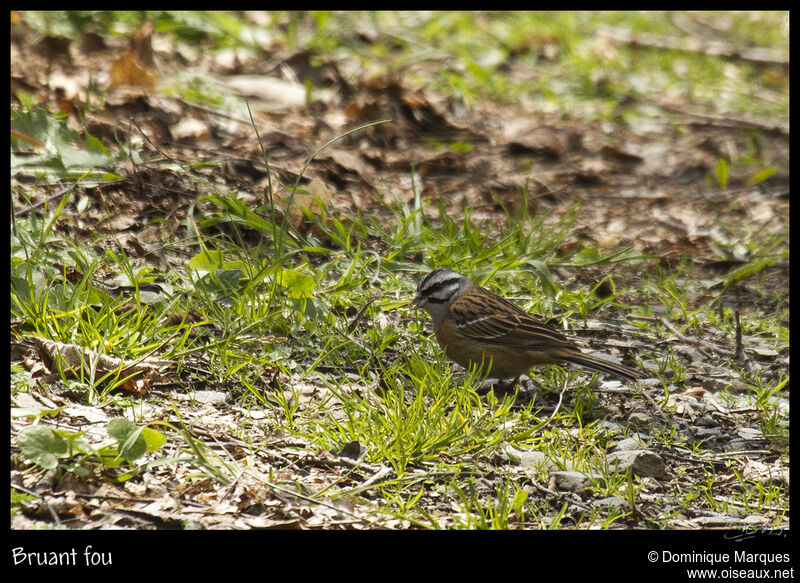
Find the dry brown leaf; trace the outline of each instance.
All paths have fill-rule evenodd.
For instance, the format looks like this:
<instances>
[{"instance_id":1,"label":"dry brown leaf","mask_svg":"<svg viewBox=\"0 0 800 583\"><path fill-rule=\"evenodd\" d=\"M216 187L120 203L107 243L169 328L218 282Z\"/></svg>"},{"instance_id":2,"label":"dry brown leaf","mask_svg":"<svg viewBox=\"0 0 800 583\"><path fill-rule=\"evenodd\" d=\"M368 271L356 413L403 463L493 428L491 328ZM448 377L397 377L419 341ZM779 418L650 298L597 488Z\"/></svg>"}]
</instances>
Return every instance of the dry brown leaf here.
<instances>
[{"instance_id":1,"label":"dry brown leaf","mask_svg":"<svg viewBox=\"0 0 800 583\"><path fill-rule=\"evenodd\" d=\"M258 108L273 112L286 111L293 108L302 106L306 104L307 94L306 88L299 83L262 75L233 75L218 80L219 84L225 89L243 97L248 97L255 101Z\"/></svg>"},{"instance_id":2,"label":"dry brown leaf","mask_svg":"<svg viewBox=\"0 0 800 583\"><path fill-rule=\"evenodd\" d=\"M152 44L152 37L154 26L153 21L146 21L139 29L135 31L131 38L131 47L132 53L136 55L136 60L144 66L151 68L155 67L155 62Z\"/></svg>"},{"instance_id":3,"label":"dry brown leaf","mask_svg":"<svg viewBox=\"0 0 800 583\"><path fill-rule=\"evenodd\" d=\"M128 215L117 215L112 218L109 223L112 228L117 232L124 231L134 226L138 225L140 221L136 217Z\"/></svg>"},{"instance_id":4,"label":"dry brown leaf","mask_svg":"<svg viewBox=\"0 0 800 583\"><path fill-rule=\"evenodd\" d=\"M611 144L604 144L600 149L600 153L605 159L613 161L623 165L637 165L642 163L643 161L642 157L630 151Z\"/></svg>"},{"instance_id":5,"label":"dry brown leaf","mask_svg":"<svg viewBox=\"0 0 800 583\"><path fill-rule=\"evenodd\" d=\"M53 372L60 370L75 376L80 376L82 370L85 375L95 363L95 380L102 378L105 374L120 371L119 378L123 378L136 373L140 373L123 383L122 388L141 394L151 385L161 372L172 364L168 361L152 358L146 358L130 363L122 359L99 353L78 345L59 342L31 335L30 340L39 350L40 356L44 359L47 366Z\"/></svg>"},{"instance_id":6,"label":"dry brown leaf","mask_svg":"<svg viewBox=\"0 0 800 583\"><path fill-rule=\"evenodd\" d=\"M121 58L114 62L111 68L110 76L111 86L127 86L140 87L148 90L153 88L156 80L156 76L139 63L134 53L129 52L124 54Z\"/></svg>"},{"instance_id":7,"label":"dry brown leaf","mask_svg":"<svg viewBox=\"0 0 800 583\"><path fill-rule=\"evenodd\" d=\"M429 100L424 92L406 87L392 76L380 76L364 80L363 85L367 92L352 99L345 108L345 113L352 123L372 121L382 118L390 118L394 123L377 125L364 132L379 144L394 144L399 137L424 138L428 139L486 141L486 137L468 127L463 127L452 121L446 111Z\"/></svg>"},{"instance_id":8,"label":"dry brown leaf","mask_svg":"<svg viewBox=\"0 0 800 583\"><path fill-rule=\"evenodd\" d=\"M190 139L204 140L208 139L209 133L209 127L207 122L191 117L186 117L179 120L177 124L172 127L171 132L173 137L178 140L185 139Z\"/></svg>"},{"instance_id":9,"label":"dry brown leaf","mask_svg":"<svg viewBox=\"0 0 800 583\"><path fill-rule=\"evenodd\" d=\"M701 388L693 388L678 394L682 396L691 397L695 397L699 402L709 392L705 389Z\"/></svg>"},{"instance_id":10,"label":"dry brown leaf","mask_svg":"<svg viewBox=\"0 0 800 583\"><path fill-rule=\"evenodd\" d=\"M292 198L289 193L279 198L278 205L286 212L288 207L288 221L301 233L313 232L319 236L323 234L312 219L307 216L305 211L309 211L313 217L322 222L326 222L328 218L328 207L332 199L332 193L321 179L316 177L302 190L298 189Z\"/></svg>"},{"instance_id":11,"label":"dry brown leaf","mask_svg":"<svg viewBox=\"0 0 800 583\"><path fill-rule=\"evenodd\" d=\"M742 473L742 478L748 480L765 484L773 482L784 483L788 488L790 479L788 467L783 464L781 460L776 460L770 464L761 461L748 458L744 458L744 467Z\"/></svg>"},{"instance_id":12,"label":"dry brown leaf","mask_svg":"<svg viewBox=\"0 0 800 583\"><path fill-rule=\"evenodd\" d=\"M507 149L513 153L531 152L556 158L560 158L567 152L579 148L581 143L581 137L578 133L559 128L547 126L525 120L509 121L505 126L504 135Z\"/></svg>"}]
</instances>

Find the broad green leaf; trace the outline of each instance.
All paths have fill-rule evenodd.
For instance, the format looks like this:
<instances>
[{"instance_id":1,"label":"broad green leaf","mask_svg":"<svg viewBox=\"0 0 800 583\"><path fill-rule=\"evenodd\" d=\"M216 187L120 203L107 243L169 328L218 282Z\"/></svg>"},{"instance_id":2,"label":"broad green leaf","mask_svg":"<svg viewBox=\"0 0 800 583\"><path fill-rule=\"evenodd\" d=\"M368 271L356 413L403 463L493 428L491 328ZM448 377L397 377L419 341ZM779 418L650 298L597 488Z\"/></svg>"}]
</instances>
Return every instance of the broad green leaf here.
<instances>
[{"instance_id":1,"label":"broad green leaf","mask_svg":"<svg viewBox=\"0 0 800 583\"><path fill-rule=\"evenodd\" d=\"M747 182L747 186L752 186L761 182L767 179L776 173L777 170L775 166L770 166L760 171L750 178Z\"/></svg>"},{"instance_id":2,"label":"broad green leaf","mask_svg":"<svg viewBox=\"0 0 800 583\"><path fill-rule=\"evenodd\" d=\"M120 445L120 455L125 459L129 461L135 460L143 456L147 450L147 445L142 433L143 428L137 426L135 430L130 433L125 441Z\"/></svg>"},{"instance_id":3,"label":"broad green leaf","mask_svg":"<svg viewBox=\"0 0 800 583\"><path fill-rule=\"evenodd\" d=\"M728 183L728 166L727 162L724 158L720 158L717 162L715 166L715 172L718 184L722 189L726 188Z\"/></svg>"},{"instance_id":4,"label":"broad green leaf","mask_svg":"<svg viewBox=\"0 0 800 583\"><path fill-rule=\"evenodd\" d=\"M119 442L119 456L128 461L132 461L141 457L148 451L155 451L161 448L166 441L164 435L157 431L147 427L141 427L124 418L116 418L108 422L108 433ZM108 454L113 453L108 450Z\"/></svg>"},{"instance_id":5,"label":"broad green leaf","mask_svg":"<svg viewBox=\"0 0 800 583\"><path fill-rule=\"evenodd\" d=\"M188 263L188 267L193 270L203 273L210 272L222 266L224 259L223 253L220 251L203 251L190 259Z\"/></svg>"},{"instance_id":6,"label":"broad green leaf","mask_svg":"<svg viewBox=\"0 0 800 583\"><path fill-rule=\"evenodd\" d=\"M132 431L134 431L138 426L127 419L122 417L116 418L110 420L107 425L108 434L119 441L124 441Z\"/></svg>"},{"instance_id":7,"label":"broad green leaf","mask_svg":"<svg viewBox=\"0 0 800 583\"><path fill-rule=\"evenodd\" d=\"M313 294L315 285L314 278L295 270L291 270L287 269L282 271L279 275L278 281L280 285L286 288L289 297L294 299L309 298L313 297Z\"/></svg>"},{"instance_id":8,"label":"broad green leaf","mask_svg":"<svg viewBox=\"0 0 800 583\"><path fill-rule=\"evenodd\" d=\"M69 447L68 441L59 435L53 428L41 425L26 426L19 432L17 440L21 453L29 460L46 469L52 469L57 466L59 458L63 458L68 455Z\"/></svg>"},{"instance_id":9,"label":"broad green leaf","mask_svg":"<svg viewBox=\"0 0 800 583\"><path fill-rule=\"evenodd\" d=\"M164 434L158 431L148 427L143 427L142 435L145 440L148 452L157 451L166 444L166 438Z\"/></svg>"}]
</instances>

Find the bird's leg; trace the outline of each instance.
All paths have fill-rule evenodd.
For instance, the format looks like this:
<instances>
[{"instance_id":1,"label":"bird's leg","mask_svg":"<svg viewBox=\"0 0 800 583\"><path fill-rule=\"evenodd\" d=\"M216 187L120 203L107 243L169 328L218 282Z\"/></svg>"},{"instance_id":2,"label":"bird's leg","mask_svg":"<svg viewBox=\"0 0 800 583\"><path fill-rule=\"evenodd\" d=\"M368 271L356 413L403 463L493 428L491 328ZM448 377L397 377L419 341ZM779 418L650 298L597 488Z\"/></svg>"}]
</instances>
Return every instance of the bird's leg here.
<instances>
[{"instance_id":1,"label":"bird's leg","mask_svg":"<svg viewBox=\"0 0 800 583\"><path fill-rule=\"evenodd\" d=\"M521 375L515 378L511 381L509 383L506 387L504 387L505 390L510 393L512 390L516 388L519 381Z\"/></svg>"},{"instance_id":2,"label":"bird's leg","mask_svg":"<svg viewBox=\"0 0 800 583\"><path fill-rule=\"evenodd\" d=\"M518 379L520 383L520 389L525 392L530 393L534 392L541 387L533 382L529 377L525 375L521 375Z\"/></svg>"},{"instance_id":3,"label":"bird's leg","mask_svg":"<svg viewBox=\"0 0 800 583\"><path fill-rule=\"evenodd\" d=\"M529 397L536 394L538 387L527 375L520 375L514 378L506 380L494 378L487 379L476 391L479 395L484 395L493 389L498 396L513 394L518 391L521 396Z\"/></svg>"},{"instance_id":4,"label":"bird's leg","mask_svg":"<svg viewBox=\"0 0 800 583\"><path fill-rule=\"evenodd\" d=\"M497 386L502 383L501 379L493 378L487 378L475 392L480 395L484 395Z\"/></svg>"},{"instance_id":5,"label":"bird's leg","mask_svg":"<svg viewBox=\"0 0 800 583\"><path fill-rule=\"evenodd\" d=\"M487 379L481 386L479 390L480 394L488 393L488 391L494 389L496 395L507 395L513 393L519 379L519 377L510 380L506 380L493 378Z\"/></svg>"}]
</instances>

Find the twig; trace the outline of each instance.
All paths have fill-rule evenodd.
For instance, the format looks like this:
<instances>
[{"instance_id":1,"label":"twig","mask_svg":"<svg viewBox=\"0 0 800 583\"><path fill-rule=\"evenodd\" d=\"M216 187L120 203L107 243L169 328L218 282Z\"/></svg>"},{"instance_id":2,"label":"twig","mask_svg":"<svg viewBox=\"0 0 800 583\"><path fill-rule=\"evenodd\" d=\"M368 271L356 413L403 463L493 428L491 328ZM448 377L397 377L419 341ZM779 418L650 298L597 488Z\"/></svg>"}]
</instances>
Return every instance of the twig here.
<instances>
[{"instance_id":1,"label":"twig","mask_svg":"<svg viewBox=\"0 0 800 583\"><path fill-rule=\"evenodd\" d=\"M568 385L568 384L565 378L564 384L559 394L559 398L557 404L555 408L548 419L538 429L540 430L552 421L552 420L560 409L561 405L562 405L563 397Z\"/></svg>"},{"instance_id":2,"label":"twig","mask_svg":"<svg viewBox=\"0 0 800 583\"><path fill-rule=\"evenodd\" d=\"M349 323L347 329L348 333L352 333L356 325L364 315L368 307L374 302L376 298L374 297L368 300L359 310L353 317Z\"/></svg>"},{"instance_id":3,"label":"twig","mask_svg":"<svg viewBox=\"0 0 800 583\"><path fill-rule=\"evenodd\" d=\"M746 355L744 351L742 336L742 329L740 321L740 314L739 310L735 310L736 336L736 360L742 361L746 360Z\"/></svg>"},{"instance_id":4,"label":"twig","mask_svg":"<svg viewBox=\"0 0 800 583\"><path fill-rule=\"evenodd\" d=\"M762 456L776 453L769 450L760 449L758 450L741 450L726 452L715 452L716 457L724 458L742 456L746 456L755 455Z\"/></svg>"},{"instance_id":5,"label":"twig","mask_svg":"<svg viewBox=\"0 0 800 583\"><path fill-rule=\"evenodd\" d=\"M634 33L628 30L616 27L602 26L597 29L597 34L607 37L615 41L637 47L671 50L686 52L699 53L731 59L736 59L760 64L777 65L789 69L789 59L777 51L771 49L759 47L739 48L723 42L680 37L661 36L645 33Z\"/></svg>"},{"instance_id":6,"label":"twig","mask_svg":"<svg viewBox=\"0 0 800 583\"><path fill-rule=\"evenodd\" d=\"M529 481L536 489L547 494L552 498L564 497L570 499L573 504L585 511L591 511L590 507L586 505L580 497L576 494L568 492L558 492L538 483L533 479Z\"/></svg>"},{"instance_id":7,"label":"twig","mask_svg":"<svg viewBox=\"0 0 800 583\"><path fill-rule=\"evenodd\" d=\"M56 526L61 525L60 519L57 513L46 498L40 494L22 486L12 483L11 487L15 489L23 492L29 495L36 497L48 510Z\"/></svg>"},{"instance_id":8,"label":"twig","mask_svg":"<svg viewBox=\"0 0 800 583\"><path fill-rule=\"evenodd\" d=\"M179 167L185 166L162 150L139 125L135 118L131 117L129 121L131 125L135 126L143 138L165 159ZM134 165L134 169L136 170L136 166L135 157L131 156L131 160ZM193 174L197 174L193 172Z\"/></svg>"},{"instance_id":9,"label":"twig","mask_svg":"<svg viewBox=\"0 0 800 583\"><path fill-rule=\"evenodd\" d=\"M252 125L252 121L223 111L182 100L183 104L188 107L199 110L205 113L242 124L248 126L248 127ZM286 137L293 137L291 133L283 130L274 125L262 121L260 124L266 131Z\"/></svg>"},{"instance_id":10,"label":"twig","mask_svg":"<svg viewBox=\"0 0 800 583\"><path fill-rule=\"evenodd\" d=\"M550 415L542 424L537 427L537 431L539 431L548 425L554 418L560 409L563 401L563 397L565 392L568 387L568 383L565 378L564 384L562 388L559 393L558 401L554 409ZM528 378L527 382L531 383L531 387L535 384ZM526 390L532 390L531 388Z\"/></svg>"},{"instance_id":11,"label":"twig","mask_svg":"<svg viewBox=\"0 0 800 583\"><path fill-rule=\"evenodd\" d=\"M674 422L667 414L649 394L644 389L636 393L642 395L658 416L667 421Z\"/></svg>"},{"instance_id":12,"label":"twig","mask_svg":"<svg viewBox=\"0 0 800 583\"><path fill-rule=\"evenodd\" d=\"M341 507L339 507L300 493L296 491L291 491L271 482L252 472L245 470L247 474L285 496L301 499L310 503L326 507L333 510L349 516L356 520L374 526L379 524L376 522L360 516Z\"/></svg>"},{"instance_id":13,"label":"twig","mask_svg":"<svg viewBox=\"0 0 800 583\"><path fill-rule=\"evenodd\" d=\"M713 496L714 500L721 501L728 504L742 508L750 509L751 505L746 502L740 501L728 496L721 495ZM788 510L788 508L784 508L768 505L763 505L758 508L763 510L767 510L775 512L783 512Z\"/></svg>"},{"instance_id":14,"label":"twig","mask_svg":"<svg viewBox=\"0 0 800 583\"><path fill-rule=\"evenodd\" d=\"M664 317L659 317L658 320L666 327L680 340L684 342L702 347L722 355L725 356L730 354L730 348L721 347L701 339L691 338L686 336L679 331Z\"/></svg>"},{"instance_id":15,"label":"twig","mask_svg":"<svg viewBox=\"0 0 800 583\"><path fill-rule=\"evenodd\" d=\"M15 212L15 216L23 216L35 209L55 199L59 198L71 190L77 185L78 181L76 179L71 186L66 187L47 197L20 210ZM12 205L12 213L13 209L13 202Z\"/></svg>"},{"instance_id":16,"label":"twig","mask_svg":"<svg viewBox=\"0 0 800 583\"><path fill-rule=\"evenodd\" d=\"M382 465L378 471L376 472L362 484L358 486L359 490L362 491L369 488L374 484L385 477L389 475L393 472L392 468L388 466Z\"/></svg>"},{"instance_id":17,"label":"twig","mask_svg":"<svg viewBox=\"0 0 800 583\"><path fill-rule=\"evenodd\" d=\"M728 452L715 452L705 455L698 455L690 452L686 453L679 453L665 449L659 449L659 454L671 458L694 463L704 464L721 464L727 458L745 456L762 456L776 453L769 450L740 450Z\"/></svg>"},{"instance_id":18,"label":"twig","mask_svg":"<svg viewBox=\"0 0 800 583\"><path fill-rule=\"evenodd\" d=\"M720 115L689 108L639 96L638 99L644 103L683 115L694 117L700 119L693 125L706 125L738 129L744 128L751 129L756 129L788 136L789 134L789 127L785 124L768 122L760 120L731 115Z\"/></svg>"}]
</instances>

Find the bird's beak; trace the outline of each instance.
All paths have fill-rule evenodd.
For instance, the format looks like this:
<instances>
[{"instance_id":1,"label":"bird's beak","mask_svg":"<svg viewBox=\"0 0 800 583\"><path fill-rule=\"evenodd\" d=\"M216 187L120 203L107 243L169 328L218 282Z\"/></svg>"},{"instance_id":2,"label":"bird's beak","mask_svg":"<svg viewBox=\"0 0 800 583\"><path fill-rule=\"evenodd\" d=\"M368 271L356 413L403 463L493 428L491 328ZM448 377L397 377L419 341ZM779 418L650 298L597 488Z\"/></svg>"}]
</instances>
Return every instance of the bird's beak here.
<instances>
[{"instance_id":1,"label":"bird's beak","mask_svg":"<svg viewBox=\"0 0 800 583\"><path fill-rule=\"evenodd\" d=\"M410 304L412 307L417 308L421 307L424 301L423 297L421 295L417 295L412 301Z\"/></svg>"}]
</instances>

